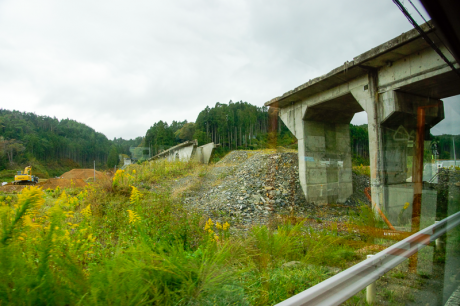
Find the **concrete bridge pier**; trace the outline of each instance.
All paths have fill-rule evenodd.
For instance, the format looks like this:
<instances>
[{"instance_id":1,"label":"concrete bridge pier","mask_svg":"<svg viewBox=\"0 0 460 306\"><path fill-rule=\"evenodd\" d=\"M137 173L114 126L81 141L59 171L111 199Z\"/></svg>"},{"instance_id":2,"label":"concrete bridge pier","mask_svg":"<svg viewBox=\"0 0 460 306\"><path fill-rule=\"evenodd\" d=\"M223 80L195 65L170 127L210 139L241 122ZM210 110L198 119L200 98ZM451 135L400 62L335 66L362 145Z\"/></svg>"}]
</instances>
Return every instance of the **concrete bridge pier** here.
<instances>
[{"instance_id":1,"label":"concrete bridge pier","mask_svg":"<svg viewBox=\"0 0 460 306\"><path fill-rule=\"evenodd\" d=\"M368 121L368 126L371 178L370 182L372 198L375 204L389 212L392 203L402 206L407 202L412 203L412 196L417 174L415 167L416 162L422 159L423 166L423 154L417 153L417 139L422 139L426 151L429 147L429 134L431 127L435 125L444 119L443 101L437 99L390 90L379 94L376 87L377 81L376 75L370 73L368 77L369 81L367 91L357 87L350 90L355 99L367 113ZM419 131L417 127L418 108L425 108L423 135L418 136ZM402 192L400 188L404 188L407 192Z\"/></svg>"},{"instance_id":2,"label":"concrete bridge pier","mask_svg":"<svg viewBox=\"0 0 460 306\"><path fill-rule=\"evenodd\" d=\"M408 198L412 194L414 178L414 165L416 160L417 114L419 107L427 107L424 118L425 126L421 139L427 139L430 128L442 120L444 116L442 101L430 98L391 90L378 94L376 74L370 73L346 94L318 103L307 101L280 108L280 117L298 140L299 172L300 183L307 200L316 204L335 203L343 203L353 193L350 136L349 125L355 113L365 110L368 118L368 128L371 177L370 183L373 202L380 207L389 210L389 203L395 201L402 206L407 202L412 203L411 199L402 197L398 188L406 188Z\"/></svg>"},{"instance_id":3,"label":"concrete bridge pier","mask_svg":"<svg viewBox=\"0 0 460 306\"><path fill-rule=\"evenodd\" d=\"M299 172L300 182L307 200L316 204L337 203L343 203L352 193L352 169L349 124L357 108L346 109L342 106L337 109L337 103L343 102L343 96L339 101L333 100L318 106L294 105L289 108L281 110L280 114L281 118L298 140ZM345 99L352 99L350 94Z\"/></svg>"},{"instance_id":4,"label":"concrete bridge pier","mask_svg":"<svg viewBox=\"0 0 460 306\"><path fill-rule=\"evenodd\" d=\"M360 55L325 74L309 81L267 102L266 106L279 108L279 115L285 124L298 139L299 167L300 182L307 201L318 204L329 203L343 203L352 193L352 172L349 124L355 113L363 111L367 112L371 176L370 180L372 201L380 208L384 208L390 221L398 221L398 214L405 211L413 211L412 219L421 212L417 209L431 209L436 203L436 195L429 190L423 190L423 179L429 180L432 172L431 159L423 178L423 156L431 156L429 149L429 130L444 118L442 99L460 94L458 76L439 56L416 30L411 30ZM420 26L455 66L459 67L439 38L434 27L428 23ZM425 216L431 216L432 212L425 211Z\"/></svg>"}]
</instances>

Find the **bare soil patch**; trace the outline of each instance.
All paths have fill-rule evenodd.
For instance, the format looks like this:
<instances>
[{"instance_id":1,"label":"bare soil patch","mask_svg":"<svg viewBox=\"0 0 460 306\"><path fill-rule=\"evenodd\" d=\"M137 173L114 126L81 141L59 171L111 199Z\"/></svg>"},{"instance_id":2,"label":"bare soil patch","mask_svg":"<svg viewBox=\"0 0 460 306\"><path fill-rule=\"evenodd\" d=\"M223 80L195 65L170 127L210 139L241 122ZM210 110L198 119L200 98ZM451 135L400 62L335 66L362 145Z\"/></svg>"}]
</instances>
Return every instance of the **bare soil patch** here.
<instances>
[{"instance_id":1,"label":"bare soil patch","mask_svg":"<svg viewBox=\"0 0 460 306\"><path fill-rule=\"evenodd\" d=\"M55 189L58 187L62 188L77 187L83 187L88 184L82 179L80 178L69 179L63 178L53 178L46 181L47 182L37 184L36 186L40 187L45 190L49 188L50 189Z\"/></svg>"},{"instance_id":2,"label":"bare soil patch","mask_svg":"<svg viewBox=\"0 0 460 306\"><path fill-rule=\"evenodd\" d=\"M65 173L60 176L63 179L79 179L86 180L94 177L94 170L92 169L72 169L72 170ZM96 179L103 179L107 177L104 173L99 171L95 171Z\"/></svg>"}]
</instances>

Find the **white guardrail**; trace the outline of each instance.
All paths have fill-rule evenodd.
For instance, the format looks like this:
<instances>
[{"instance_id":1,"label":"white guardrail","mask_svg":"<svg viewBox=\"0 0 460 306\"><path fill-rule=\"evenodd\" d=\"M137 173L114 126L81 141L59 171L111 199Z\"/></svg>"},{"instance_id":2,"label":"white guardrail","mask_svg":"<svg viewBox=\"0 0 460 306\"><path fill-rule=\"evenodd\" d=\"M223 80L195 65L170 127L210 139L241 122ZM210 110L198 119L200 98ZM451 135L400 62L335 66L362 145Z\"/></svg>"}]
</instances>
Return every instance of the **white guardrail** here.
<instances>
[{"instance_id":1,"label":"white guardrail","mask_svg":"<svg viewBox=\"0 0 460 306\"><path fill-rule=\"evenodd\" d=\"M276 305L279 306L321 305L325 306L338 305L344 302L375 281L415 253L447 232L460 224L460 212L457 213L424 229L401 241L367 259L332 277L288 299Z\"/></svg>"}]
</instances>

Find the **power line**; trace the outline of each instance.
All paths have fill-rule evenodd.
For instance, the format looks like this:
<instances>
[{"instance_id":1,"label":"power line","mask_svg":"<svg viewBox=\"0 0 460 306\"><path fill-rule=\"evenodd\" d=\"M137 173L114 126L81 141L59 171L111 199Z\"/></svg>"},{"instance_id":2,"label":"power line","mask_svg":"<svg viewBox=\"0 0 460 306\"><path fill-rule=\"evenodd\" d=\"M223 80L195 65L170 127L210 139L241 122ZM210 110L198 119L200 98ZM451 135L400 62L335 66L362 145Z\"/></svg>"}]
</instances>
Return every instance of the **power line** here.
<instances>
[{"instance_id":1,"label":"power line","mask_svg":"<svg viewBox=\"0 0 460 306\"><path fill-rule=\"evenodd\" d=\"M425 19L421 13L413 3L411 0L408 0L412 6L417 12L419 15L430 28L431 29L433 29L432 25L428 23L426 19ZM434 34L439 40L446 48L450 54L454 57L453 53L451 51L441 39L435 31ZM404 3L403 4L404 6Z\"/></svg>"},{"instance_id":2,"label":"power line","mask_svg":"<svg viewBox=\"0 0 460 306\"><path fill-rule=\"evenodd\" d=\"M417 12L420 16L425 22L426 24L427 22L427 21L416 7L411 0L408 0L412 6ZM432 28L430 24L428 24L430 28Z\"/></svg>"},{"instance_id":3,"label":"power line","mask_svg":"<svg viewBox=\"0 0 460 306\"><path fill-rule=\"evenodd\" d=\"M434 43L429 37L420 27L403 5L401 3L399 0L393 0L393 1L398 7L409 21L419 33L422 37L433 49L448 65L460 78L460 73L453 65L444 55L441 51Z\"/></svg>"}]
</instances>

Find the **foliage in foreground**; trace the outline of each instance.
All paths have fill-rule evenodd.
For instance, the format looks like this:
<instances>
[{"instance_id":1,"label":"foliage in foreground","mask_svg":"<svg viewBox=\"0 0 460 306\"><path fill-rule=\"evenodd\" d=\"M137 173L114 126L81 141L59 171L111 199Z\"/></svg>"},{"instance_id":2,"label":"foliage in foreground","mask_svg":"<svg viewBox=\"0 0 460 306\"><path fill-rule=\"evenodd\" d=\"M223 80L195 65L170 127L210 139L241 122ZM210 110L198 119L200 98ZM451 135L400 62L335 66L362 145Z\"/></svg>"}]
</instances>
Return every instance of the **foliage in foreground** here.
<instances>
[{"instance_id":1,"label":"foliage in foreground","mask_svg":"<svg viewBox=\"0 0 460 306\"><path fill-rule=\"evenodd\" d=\"M198 213L184 208L180 201L172 199L167 188L156 188L156 193L140 187L167 182L196 170L196 165L177 162L136 165L128 171L118 171L112 179L88 186L84 189L48 190L44 191L36 187L25 188L20 195L0 195L0 303L5 304L32 305L128 305L137 304L170 305L263 305L277 303L331 276L329 270L320 265L343 266L345 262L355 259L354 251L341 236L316 232L302 224L281 224L274 230L266 226L253 227L244 235L238 232L230 221L220 223L202 216ZM296 263L294 269L286 262Z\"/></svg>"}]
</instances>

